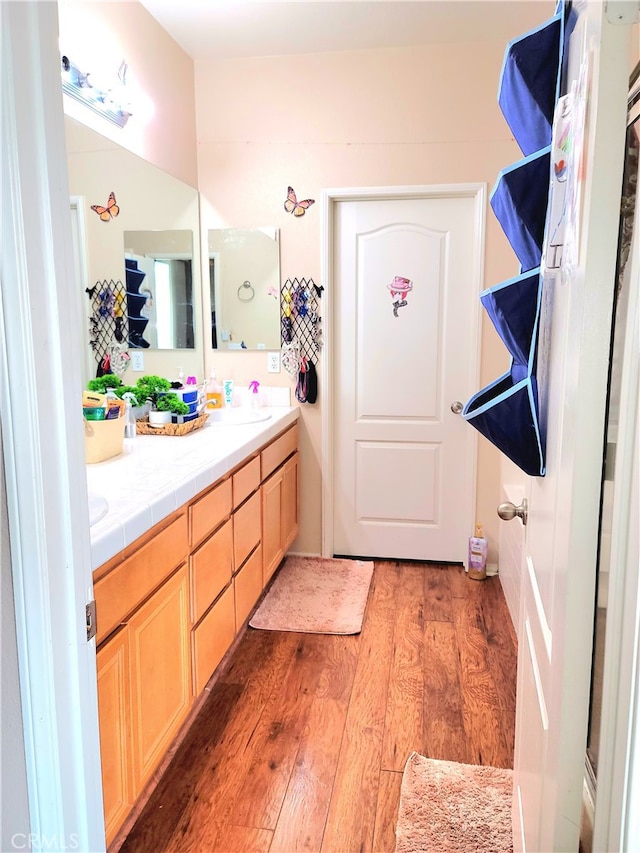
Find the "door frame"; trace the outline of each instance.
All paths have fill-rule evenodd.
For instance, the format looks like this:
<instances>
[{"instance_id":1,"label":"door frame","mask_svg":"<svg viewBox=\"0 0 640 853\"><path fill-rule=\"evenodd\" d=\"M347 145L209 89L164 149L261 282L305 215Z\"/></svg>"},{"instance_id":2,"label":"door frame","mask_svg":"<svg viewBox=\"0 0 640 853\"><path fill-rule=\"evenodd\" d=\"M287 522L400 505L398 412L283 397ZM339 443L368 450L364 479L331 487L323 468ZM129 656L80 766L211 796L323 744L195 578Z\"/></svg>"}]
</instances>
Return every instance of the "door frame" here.
<instances>
[{"instance_id":1,"label":"door frame","mask_svg":"<svg viewBox=\"0 0 640 853\"><path fill-rule=\"evenodd\" d=\"M88 641L85 607L92 596L89 523L82 423L74 403L81 389L79 336L67 332L78 323L79 305L74 269L62 97L59 69L57 5L52 2L0 3L2 47L0 54L2 93L2 282L0 306L1 349L0 354L0 399L16 627L16 637L29 809L28 826L14 836L19 847L104 851L104 829L97 696L95 639Z\"/></svg>"},{"instance_id":2,"label":"door frame","mask_svg":"<svg viewBox=\"0 0 640 853\"><path fill-rule=\"evenodd\" d=\"M322 375L329 390L323 399L322 420L322 556L329 557L333 556L334 536L333 509L334 498L335 410L333 393L335 362L334 314L336 303L334 299L335 224L337 203L345 201L362 201L447 198L472 198L475 202L476 227L475 232L476 272L469 280L469 295L472 301L473 338L468 341L471 352L475 353L474 388L479 387L481 346L480 294L484 277L486 205L487 183L450 184L351 188L329 188L322 191L322 243L321 280L324 284L322 321L325 344L322 349L321 359ZM473 530L477 500L476 488L478 455L477 437L474 433L473 467L469 477L471 500L467 529Z\"/></svg>"}]
</instances>

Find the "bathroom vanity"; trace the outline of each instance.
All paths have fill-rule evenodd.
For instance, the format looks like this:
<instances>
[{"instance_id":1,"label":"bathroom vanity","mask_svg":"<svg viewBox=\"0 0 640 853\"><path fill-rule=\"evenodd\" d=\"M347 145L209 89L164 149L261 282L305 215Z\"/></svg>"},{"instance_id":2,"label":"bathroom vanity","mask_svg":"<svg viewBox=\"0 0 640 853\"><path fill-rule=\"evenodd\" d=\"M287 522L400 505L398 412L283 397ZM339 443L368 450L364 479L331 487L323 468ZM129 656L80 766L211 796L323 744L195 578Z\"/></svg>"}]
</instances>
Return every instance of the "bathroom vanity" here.
<instances>
[{"instance_id":1,"label":"bathroom vanity","mask_svg":"<svg viewBox=\"0 0 640 853\"><path fill-rule=\"evenodd\" d=\"M299 478L297 408L272 409L268 421L237 426L211 424L187 437L137 436L121 457L88 468L89 488L106 497L110 512L92 528L92 552L97 620L97 668L106 840L110 843L188 716L191 709L247 619L298 531Z\"/></svg>"}]
</instances>

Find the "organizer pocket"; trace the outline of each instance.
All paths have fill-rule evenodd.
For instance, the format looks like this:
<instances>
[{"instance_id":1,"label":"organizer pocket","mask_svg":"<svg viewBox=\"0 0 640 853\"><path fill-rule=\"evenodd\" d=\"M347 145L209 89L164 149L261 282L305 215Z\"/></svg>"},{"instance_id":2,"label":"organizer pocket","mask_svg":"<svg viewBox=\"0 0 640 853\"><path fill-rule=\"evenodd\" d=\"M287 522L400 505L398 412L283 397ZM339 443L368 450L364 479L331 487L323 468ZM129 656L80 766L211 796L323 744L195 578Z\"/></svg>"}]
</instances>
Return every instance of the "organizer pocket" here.
<instances>
[{"instance_id":1,"label":"organizer pocket","mask_svg":"<svg viewBox=\"0 0 640 853\"><path fill-rule=\"evenodd\" d=\"M520 263L523 272L527 272L540 265L542 253L550 182L550 145L502 170L492 191L490 201L494 213L501 225Z\"/></svg>"},{"instance_id":2,"label":"organizer pocket","mask_svg":"<svg viewBox=\"0 0 640 853\"><path fill-rule=\"evenodd\" d=\"M560 12L538 27L511 41L506 50L499 84L498 103L517 142L525 155L529 155L551 143L553 116L559 92L563 37L563 12Z\"/></svg>"}]
</instances>

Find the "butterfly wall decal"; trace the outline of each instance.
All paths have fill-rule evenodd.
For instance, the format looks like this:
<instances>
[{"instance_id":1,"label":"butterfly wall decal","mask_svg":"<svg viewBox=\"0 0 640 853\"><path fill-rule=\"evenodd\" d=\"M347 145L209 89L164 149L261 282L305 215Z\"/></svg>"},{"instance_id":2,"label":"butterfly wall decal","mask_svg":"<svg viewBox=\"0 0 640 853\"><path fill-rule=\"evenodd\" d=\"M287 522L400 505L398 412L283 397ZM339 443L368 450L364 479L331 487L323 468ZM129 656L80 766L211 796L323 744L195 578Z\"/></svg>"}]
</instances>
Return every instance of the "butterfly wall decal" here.
<instances>
[{"instance_id":1,"label":"butterfly wall decal","mask_svg":"<svg viewBox=\"0 0 640 853\"><path fill-rule=\"evenodd\" d=\"M315 199L309 199L298 201L296 194L293 188L289 185L288 190L287 198L284 203L284 208L286 212L291 213L297 217L303 216L308 208L315 203Z\"/></svg>"},{"instance_id":2,"label":"butterfly wall decal","mask_svg":"<svg viewBox=\"0 0 640 853\"><path fill-rule=\"evenodd\" d=\"M116 202L115 194L111 191L106 207L99 205L91 205L91 209L97 213L102 221L108 222L113 218L117 217L120 211L120 209Z\"/></svg>"}]
</instances>

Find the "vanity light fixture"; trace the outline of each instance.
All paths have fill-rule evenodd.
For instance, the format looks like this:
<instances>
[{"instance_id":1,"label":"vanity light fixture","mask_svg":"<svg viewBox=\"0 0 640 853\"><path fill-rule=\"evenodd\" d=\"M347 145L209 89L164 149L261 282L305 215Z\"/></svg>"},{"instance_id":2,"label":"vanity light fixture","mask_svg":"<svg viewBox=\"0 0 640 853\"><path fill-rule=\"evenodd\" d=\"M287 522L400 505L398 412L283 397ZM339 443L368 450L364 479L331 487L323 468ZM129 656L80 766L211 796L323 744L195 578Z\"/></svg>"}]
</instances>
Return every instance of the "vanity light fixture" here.
<instances>
[{"instance_id":1,"label":"vanity light fixture","mask_svg":"<svg viewBox=\"0 0 640 853\"><path fill-rule=\"evenodd\" d=\"M103 89L93 83L91 79L91 73L82 71L64 54L61 58L61 73L63 93L84 104L90 109L120 127L124 127L131 115L128 103L121 97L125 94L127 63L123 60L114 79L113 86Z\"/></svg>"}]
</instances>

